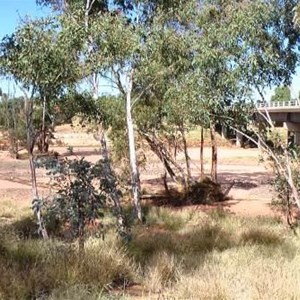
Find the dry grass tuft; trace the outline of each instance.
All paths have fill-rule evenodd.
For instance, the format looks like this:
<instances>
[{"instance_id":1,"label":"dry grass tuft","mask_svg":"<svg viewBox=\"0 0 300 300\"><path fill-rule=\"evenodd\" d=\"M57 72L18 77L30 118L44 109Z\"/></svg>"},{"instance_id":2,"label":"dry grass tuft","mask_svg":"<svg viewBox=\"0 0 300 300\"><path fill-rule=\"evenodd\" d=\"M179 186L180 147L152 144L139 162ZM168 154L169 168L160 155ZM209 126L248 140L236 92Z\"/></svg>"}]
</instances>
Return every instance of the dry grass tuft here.
<instances>
[{"instance_id":1,"label":"dry grass tuft","mask_svg":"<svg viewBox=\"0 0 300 300\"><path fill-rule=\"evenodd\" d=\"M3 200L1 201L0 210L0 221L13 221L19 218L24 216L24 214L28 213L29 209L26 209L17 207L15 206L17 205L10 200Z\"/></svg>"},{"instance_id":2,"label":"dry grass tuft","mask_svg":"<svg viewBox=\"0 0 300 300\"><path fill-rule=\"evenodd\" d=\"M132 240L125 242L117 238L114 230L108 230L104 240L93 237L88 238L85 245L85 253L79 257L77 244L55 239L45 242L35 237L32 233L34 229L34 220L25 212L17 211L9 222L0 219L0 299L70 299L74 300L89 299L130 299L130 285L140 286L138 297L147 292L146 299L231 299L300 299L300 256L299 251L300 241L277 220L269 218L243 218L228 214L220 209L207 213L183 208L179 209L148 207L146 211L146 223L132 226Z\"/></svg>"},{"instance_id":3,"label":"dry grass tuft","mask_svg":"<svg viewBox=\"0 0 300 300\"><path fill-rule=\"evenodd\" d=\"M0 299L34 299L47 296L53 291L77 285L93 286L99 292L104 289L107 291L114 287L121 286L123 287L134 280L136 268L131 260L126 256L126 252L119 248L116 241L112 241L104 242L98 239L91 239L87 241L84 255L78 257L78 250L71 244L66 244L53 240L46 242L39 240L21 240L16 236L11 235L1 236L0 261L0 270L3 270L0 282Z\"/></svg>"},{"instance_id":4,"label":"dry grass tuft","mask_svg":"<svg viewBox=\"0 0 300 300\"><path fill-rule=\"evenodd\" d=\"M162 289L167 287L179 280L181 273L181 263L178 258L178 257L173 254L170 254L166 252L156 252L151 258L148 263L146 267L145 276L147 279L145 282L146 286L150 291L154 292L158 292L162 291Z\"/></svg>"},{"instance_id":5,"label":"dry grass tuft","mask_svg":"<svg viewBox=\"0 0 300 300\"><path fill-rule=\"evenodd\" d=\"M192 216L191 213L181 214L169 208L155 207L151 207L147 209L146 221L146 225L151 227L152 226L165 229L166 230L173 231L177 231L183 228L187 222L191 219Z\"/></svg>"},{"instance_id":6,"label":"dry grass tuft","mask_svg":"<svg viewBox=\"0 0 300 300\"><path fill-rule=\"evenodd\" d=\"M276 246L280 245L284 242L284 238L277 233L272 230L268 229L265 230L257 228L251 228L242 233L242 234L240 238L242 244L248 244L252 245L255 244L259 244L271 246L272 245Z\"/></svg>"}]
</instances>

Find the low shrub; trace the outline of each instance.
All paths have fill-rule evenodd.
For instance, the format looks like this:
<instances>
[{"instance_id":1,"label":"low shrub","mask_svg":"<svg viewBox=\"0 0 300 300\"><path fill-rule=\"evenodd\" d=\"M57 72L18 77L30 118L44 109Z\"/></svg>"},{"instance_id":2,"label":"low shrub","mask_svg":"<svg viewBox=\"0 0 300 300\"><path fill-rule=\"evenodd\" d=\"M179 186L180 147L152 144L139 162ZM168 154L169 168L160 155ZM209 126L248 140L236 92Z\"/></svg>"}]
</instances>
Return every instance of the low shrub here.
<instances>
[{"instance_id":1,"label":"low shrub","mask_svg":"<svg viewBox=\"0 0 300 300\"><path fill-rule=\"evenodd\" d=\"M210 204L223 201L225 200L225 196L223 192L220 184L214 182L209 178L207 177L201 181L197 182L191 182L189 186L187 192L182 186L178 187L174 187L170 188L166 193L166 195L162 195L163 201L159 201L161 202L157 204L161 204L173 206L181 206L203 204Z\"/></svg>"},{"instance_id":2,"label":"low shrub","mask_svg":"<svg viewBox=\"0 0 300 300\"><path fill-rule=\"evenodd\" d=\"M186 197L188 201L192 204L210 204L223 201L225 197L222 191L220 184L213 182L210 178L206 177L202 181L193 183L190 186Z\"/></svg>"}]
</instances>

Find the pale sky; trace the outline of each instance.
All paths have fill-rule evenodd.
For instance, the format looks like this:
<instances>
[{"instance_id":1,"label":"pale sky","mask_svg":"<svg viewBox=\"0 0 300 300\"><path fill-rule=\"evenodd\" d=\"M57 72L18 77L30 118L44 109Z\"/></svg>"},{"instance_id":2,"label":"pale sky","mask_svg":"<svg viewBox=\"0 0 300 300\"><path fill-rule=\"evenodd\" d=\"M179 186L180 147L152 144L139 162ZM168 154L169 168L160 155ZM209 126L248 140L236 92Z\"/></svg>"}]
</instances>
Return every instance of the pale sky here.
<instances>
[{"instance_id":1,"label":"pale sky","mask_svg":"<svg viewBox=\"0 0 300 300\"><path fill-rule=\"evenodd\" d=\"M293 76L293 78L292 83L290 87L291 91L291 98L294 99L298 99L300 88L300 67L297 67L296 71L296 75ZM273 89L267 90L265 90L265 96L267 100L270 100L271 97L274 93L274 87Z\"/></svg>"}]
</instances>

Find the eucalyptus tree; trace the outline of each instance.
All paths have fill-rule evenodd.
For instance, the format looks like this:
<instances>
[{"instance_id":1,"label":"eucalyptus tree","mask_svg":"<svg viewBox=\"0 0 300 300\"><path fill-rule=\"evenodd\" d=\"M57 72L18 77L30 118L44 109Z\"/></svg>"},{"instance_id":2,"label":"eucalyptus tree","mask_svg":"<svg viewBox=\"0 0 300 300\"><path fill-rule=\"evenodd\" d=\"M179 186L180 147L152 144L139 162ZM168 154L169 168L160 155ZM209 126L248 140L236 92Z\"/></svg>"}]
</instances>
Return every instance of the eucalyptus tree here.
<instances>
[{"instance_id":1,"label":"eucalyptus tree","mask_svg":"<svg viewBox=\"0 0 300 300\"><path fill-rule=\"evenodd\" d=\"M99 14L102 17L116 15L117 11L116 5L120 6L124 9L127 9L126 4L121 1L115 1L113 9L108 1L88 0L84 1L72 0L60 1L62 0L38 0L37 4L51 6L54 10L62 14L65 21L64 26L71 31L75 28L76 32L82 32L81 40L82 44L80 59L84 69L84 74L82 75L81 82L84 81L86 86L91 88L82 98L77 92L73 93L73 102L79 102L73 104L85 119L92 120L96 125L98 131L96 135L99 139L102 165L103 169L106 173L107 182L110 187L110 193L109 198L113 201L115 213L117 217L117 225L120 233L125 233L125 223L120 200L121 196L118 190L118 182L116 174L113 169L110 157L105 129L107 129L106 125L105 114L102 108L97 107L97 100L99 93L99 69L99 63L94 57L98 50L98 46L93 34L92 26L99 18ZM91 98L88 94L93 94ZM72 34L68 37L72 38Z\"/></svg>"},{"instance_id":2,"label":"eucalyptus tree","mask_svg":"<svg viewBox=\"0 0 300 300\"><path fill-rule=\"evenodd\" d=\"M38 193L34 160L34 148L37 135L33 127L33 113L38 102L42 102L44 107L55 97L63 92L66 87L73 84L77 81L80 73L79 64L78 50L81 45L76 38L70 39L66 33L61 28L61 26L56 18L47 18L33 21L29 20L20 25L14 33L10 36L6 36L2 41L0 47L0 53L1 73L14 79L18 86L24 94L25 104L26 125L27 139L27 149L29 157L31 176L33 203L33 207L38 219L39 229L45 239L47 234L43 224L40 210L42 203Z\"/></svg>"},{"instance_id":3,"label":"eucalyptus tree","mask_svg":"<svg viewBox=\"0 0 300 300\"><path fill-rule=\"evenodd\" d=\"M255 87L260 92L266 87L283 82L288 83L291 75L295 70L297 56L295 49L298 34L292 23L293 14L291 12L297 1L278 1L274 0L264 1L225 1L216 0L212 1L196 1L195 11L190 20L193 24L190 34L194 37L191 45L193 49L192 74L186 78L194 92L198 88L195 97L199 102L198 108L201 116L201 120L211 131L212 143L214 139L214 128L217 123L230 123L238 126L238 120L232 120L230 110L234 103L244 103ZM212 178L216 179L216 144L213 150ZM195 120L199 119L196 111Z\"/></svg>"},{"instance_id":4,"label":"eucalyptus tree","mask_svg":"<svg viewBox=\"0 0 300 300\"><path fill-rule=\"evenodd\" d=\"M138 219L142 221L142 215L140 203L140 179L137 163L135 139L132 115L132 93L135 74L136 61L138 57L137 52L140 45L139 27L133 25L128 23L127 19L121 16L116 15L114 16L105 16L93 23L92 28L94 36L94 40L99 48L95 56L92 58L104 76L108 76L111 81L113 82L125 101L126 122L131 173L131 183L135 212ZM122 39L126 35L126 40Z\"/></svg>"},{"instance_id":5,"label":"eucalyptus tree","mask_svg":"<svg viewBox=\"0 0 300 300\"><path fill-rule=\"evenodd\" d=\"M189 97L190 91L186 84L186 76L191 65L192 51L189 47L191 43L188 33L188 23L189 15L193 9L193 1L171 3L167 1L162 1L150 7L155 13L148 20L152 25L155 21L159 29L146 36L150 46L147 51L147 55L150 59L151 65L148 60L142 61L139 67L140 75L137 79L136 84L135 93L143 92L143 96L136 108L135 114L139 132L146 140L153 151L157 154L171 178L175 180L176 178L173 168L177 171L186 186L191 178L189 162L189 158L186 150L185 152L187 171L184 170L168 150L165 142L178 140L177 135L179 134L183 143L185 140L185 131L190 115L190 104ZM147 28L147 19L145 22Z\"/></svg>"},{"instance_id":6,"label":"eucalyptus tree","mask_svg":"<svg viewBox=\"0 0 300 300\"><path fill-rule=\"evenodd\" d=\"M298 1L236 1L222 5L217 0L209 9L209 14L219 25L212 34L225 34L226 39L221 39L217 46L221 50L220 55L225 52L228 59L226 66L229 70L228 74L234 75L233 87L238 87L237 91L228 99L239 100L237 104L231 105L228 114L219 117L240 133L239 122L242 113L236 109L245 97L252 89L256 89L264 102L263 89L275 85L289 85L291 77L294 73L299 62L299 54L297 50L299 43L299 30L293 23L293 13ZM276 145L282 150L280 155L268 146L265 139L265 132L275 132L274 125L266 112L261 117L260 121L265 120L266 127L264 132L260 131L255 131L256 137L246 136L262 148L274 163L275 172L281 180L283 178L290 193L293 203L300 207L299 192L296 179L293 175L294 155L288 148L285 143L276 138ZM228 85L221 80L229 77L225 76L224 78L219 78L218 83L223 91L228 90ZM290 220L290 209L289 207L287 219ZM288 208L291 200L287 200ZM214 111L213 116L219 116ZM234 118L231 116L239 116Z\"/></svg>"},{"instance_id":7,"label":"eucalyptus tree","mask_svg":"<svg viewBox=\"0 0 300 300\"><path fill-rule=\"evenodd\" d=\"M185 53L180 59L188 57L189 63L182 73L175 71L169 83L167 78L163 78L163 83L156 90L152 89L150 97L155 98L156 94L162 99L166 100L170 94L171 102L164 102L173 112L176 120L186 120L190 119L196 124L210 129L212 141L212 179L217 180L217 152L215 140L215 124L227 124L239 128L246 119L242 116L249 111L245 104L250 97L254 88L260 92L266 87L283 82L288 82L295 69L297 58L295 48L298 34L292 23L293 14L292 10L297 2L293 0L285 1L270 0L266 1L215 1L186 1L183 7L174 10L181 18L175 20L171 18L165 23L168 28L175 28L181 41L189 36L186 46L190 49L187 57ZM169 50L166 55L172 62L172 49L165 47ZM236 107L243 108L237 119ZM175 100L177 95L182 102ZM181 73L184 80L179 80ZM163 110L158 110L159 115ZM176 42L180 48L180 42Z\"/></svg>"},{"instance_id":8,"label":"eucalyptus tree","mask_svg":"<svg viewBox=\"0 0 300 300\"><path fill-rule=\"evenodd\" d=\"M283 102L290 101L291 99L291 91L289 87L287 86L280 86L275 88L274 95L272 95L271 100L271 101L276 102Z\"/></svg>"},{"instance_id":9,"label":"eucalyptus tree","mask_svg":"<svg viewBox=\"0 0 300 300\"><path fill-rule=\"evenodd\" d=\"M292 10L296 4L296 0L234 1L209 0L201 1L192 0L188 1L118 1L110 2L89 0L82 2L81 20L69 17L78 23L78 30L85 27L86 37L89 41L86 52L93 55L88 55L85 66L86 75L99 73L113 82L123 97L127 110L127 128L131 160L132 178L135 203L139 212L139 178L136 163L134 132L132 113L136 124L149 136L149 131L157 132L157 128L166 128L165 124L187 119L210 129L213 142L215 125L226 122L235 127L240 125L238 120L232 118L231 109L234 103L243 104L254 87L261 92L264 87L283 82L287 83L294 70L297 57L294 50L298 34L292 23L293 14ZM213 154L212 177L216 180L217 146L213 143ZM45 1L38 2L49 3L64 3L67 9L73 9L79 1ZM103 7L92 11L93 5L101 2ZM87 15L89 19L89 26L86 26ZM144 102L143 108L138 108Z\"/></svg>"},{"instance_id":10,"label":"eucalyptus tree","mask_svg":"<svg viewBox=\"0 0 300 300\"><path fill-rule=\"evenodd\" d=\"M260 11L265 13L267 17L264 23L259 20L262 24L270 24L269 28L265 27L263 38L252 43L255 45L252 55L249 55L251 59L251 63L246 70L245 62L241 63L241 67L248 76L249 82L256 87L261 97L262 101L266 101L262 92L263 87L278 86L283 85L290 86L291 78L299 64L299 54L298 50L299 44L299 27L294 23L295 19L295 10L298 6L298 1L291 0L289 1L269 1L263 6L261 6ZM276 130L272 121L266 110L263 114L257 113L264 122L260 122L260 126L264 127L264 130L256 131L256 136L253 140L268 156L274 163L275 174L279 177L283 178L286 184L286 189L285 193L289 199L289 192L291 197L287 202L288 206L287 210L288 214L287 218L289 223L290 205L291 202L300 209L300 200L297 179L293 170L295 163L295 153L285 142L276 137L274 142L280 149L280 153L268 146L266 142L266 132L271 132L276 134ZM252 38L255 34L254 28L249 33ZM246 53L244 53L242 59L246 57ZM259 74L257 70L261 70Z\"/></svg>"},{"instance_id":11,"label":"eucalyptus tree","mask_svg":"<svg viewBox=\"0 0 300 300\"><path fill-rule=\"evenodd\" d=\"M139 90L137 88L139 81L145 74L147 70L155 65L155 59L154 55L156 47L161 44L159 39L167 38L163 35L164 29L162 21L162 14L158 14L148 23L144 18L144 9L147 4L139 3L132 3L131 6L124 9L124 13L117 13L101 14L94 18L90 18L90 23L88 35L91 37L93 49L93 55L89 56L88 63L92 67L92 71L99 73L104 77L111 81L113 85L117 88L125 102L127 136L128 140L129 157L131 172L131 183L134 203L137 219L142 219L140 203L140 182L136 151L136 135L134 127L133 114L133 110L141 100L149 87L155 85L160 78L162 73L166 72L166 68L157 72L148 85Z\"/></svg>"},{"instance_id":12,"label":"eucalyptus tree","mask_svg":"<svg viewBox=\"0 0 300 300\"><path fill-rule=\"evenodd\" d=\"M71 26L75 26L79 32L84 28L83 45L81 53L81 59L84 63L85 75L81 78L92 85L93 102L98 98L98 80L100 72L106 73L108 68L112 67L117 68L119 58L126 60L126 51L122 53L118 53L121 49L115 48L116 44L121 44L122 35L118 32L118 37L114 36L115 25L125 28L129 20L128 16L125 18L120 16L120 10L127 12L134 8L126 1L118 0L114 1L90 0L81 1L75 0L37 0L37 4L50 6L55 10L65 15L65 18ZM139 202L140 187L138 171L136 166L135 157L135 149L133 131L130 120L130 116L128 114L128 130L130 138L128 138L131 151L132 185L136 214L141 220L141 210ZM116 190L116 181L109 156L106 135L103 129L105 126L102 119L97 118L98 127L99 127L98 133L101 145L101 154L106 163L107 177L112 179L110 185L115 186L114 190ZM113 192L111 195L116 207L118 211L118 221L122 223L122 215L119 196L118 192ZM118 90L125 91L119 79ZM120 19L119 25L115 24L118 19ZM109 45L109 49L102 45ZM107 57L103 56L104 52ZM96 114L92 113L93 117Z\"/></svg>"},{"instance_id":13,"label":"eucalyptus tree","mask_svg":"<svg viewBox=\"0 0 300 300\"><path fill-rule=\"evenodd\" d=\"M133 109L142 98L147 90L163 78L162 73L174 71L175 67L170 62L161 69L140 89L143 76L155 65L155 59L160 60L161 56L166 63L169 59L166 46L168 42L166 34L164 34L167 22L171 23L176 17L177 12L184 6L182 1L100 1L87 1L68 0L64 1L40 0L38 4L50 5L55 9L66 14L80 27L85 28L86 49L83 55L85 62L86 78L92 76L93 80L99 74L113 82L124 99L126 110L126 117L132 184L133 197L137 216L141 220L140 197L140 184L136 153L136 145L133 122ZM159 57L155 57L158 53L156 44L160 45L162 51ZM93 85L93 90L96 90L95 79ZM159 41L165 39L164 44Z\"/></svg>"},{"instance_id":14,"label":"eucalyptus tree","mask_svg":"<svg viewBox=\"0 0 300 300\"><path fill-rule=\"evenodd\" d=\"M240 108L255 87L260 92L265 87L281 82L288 82L291 75L295 70L297 59L295 48L298 34L292 23L292 10L297 1L292 0L286 1L235 1L227 2L215 0L216 1L188 1L176 8L171 7L168 14L162 9L165 18L160 20L164 26L160 33L165 34L169 29L174 29L167 42L172 45L172 37L177 36L177 45L189 35L189 44L184 45L189 48L187 57L190 62L181 74L175 66L173 54L174 50L164 44L161 48L161 52L152 50L158 48L164 37L151 35L155 41L155 47L151 46L148 32L145 44L150 45L151 56L143 53L145 57L152 57L156 54L155 63L147 64L147 60L140 64L142 71L135 79L137 90L142 92L144 96L148 95L151 100L157 98L164 103L171 91L177 90L172 96L174 112L186 113L203 126L210 128L213 145L212 177L216 180L217 155L214 130L217 123L228 123L235 126L239 126L240 118L233 120L231 110L235 102ZM181 107L175 108L178 103L173 96L177 93L182 96L189 95L186 99L182 97ZM188 112L188 105L183 109L184 103L188 103L193 96L194 110ZM172 69L173 73L169 81L167 76L162 76L168 68ZM156 14L152 17L148 29L152 27L151 21L160 16L156 7ZM186 58L186 53L180 53L180 58ZM160 78L159 83L153 83L154 78ZM156 111L161 115L162 109ZM184 80L179 81L180 75ZM121 82L118 77L116 83Z\"/></svg>"}]
</instances>

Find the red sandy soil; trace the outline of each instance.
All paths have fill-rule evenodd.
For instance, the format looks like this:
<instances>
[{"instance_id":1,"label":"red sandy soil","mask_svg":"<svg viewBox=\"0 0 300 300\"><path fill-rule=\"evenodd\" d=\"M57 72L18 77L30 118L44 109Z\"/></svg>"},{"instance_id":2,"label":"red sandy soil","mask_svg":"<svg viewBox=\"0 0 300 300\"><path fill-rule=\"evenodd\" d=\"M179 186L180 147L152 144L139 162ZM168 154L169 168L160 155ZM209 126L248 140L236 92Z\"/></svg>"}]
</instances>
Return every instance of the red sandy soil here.
<instances>
[{"instance_id":1,"label":"red sandy soil","mask_svg":"<svg viewBox=\"0 0 300 300\"><path fill-rule=\"evenodd\" d=\"M219 183L227 185L234 181L235 183L229 194L230 200L223 203L231 212L243 215L274 215L270 205L273 195L269 182L271 178L271 173L262 165L258 165L258 158L259 152L255 149L233 149L219 148L219 155L220 163L218 167L219 177ZM15 160L9 157L8 152L0 152L0 199L13 201L19 206L30 205L31 194L30 183L30 175L27 160ZM157 191L157 189L162 188L162 182L160 178L162 173L162 169L160 164L157 160L151 161L141 173L142 187L148 191ZM74 148L75 155L70 157L79 157L84 156L91 161L95 161L99 158L99 154L88 148ZM199 149L193 148L189 150L192 161L192 172L195 177L199 176L199 172L197 156ZM41 170L38 170L38 180L42 189L42 195L47 197L47 191L44 189L47 184L47 178ZM204 165L209 172L209 162ZM243 154L245 158L240 160ZM55 148L56 151L63 150ZM210 149L204 149L208 152ZM178 160L181 161L180 155Z\"/></svg>"},{"instance_id":2,"label":"red sandy soil","mask_svg":"<svg viewBox=\"0 0 300 300\"><path fill-rule=\"evenodd\" d=\"M256 149L222 148L218 148L218 157L219 161L218 170L219 175L218 179L221 184L228 185L234 181L235 183L229 194L230 199L222 204L231 212L241 215L249 215L253 216L262 215L275 215L271 208L270 204L274 194L269 183L271 179L271 172L265 168L264 164L259 164L259 151ZM30 206L31 200L30 175L27 160L16 160L10 157L8 151L0 151L0 201L11 201L19 206ZM97 150L97 141L92 136L69 129L63 128L57 131L57 135L65 144L59 147L55 146L50 149L56 151L62 155L68 155L67 146L73 146L74 155L69 157L85 157L93 162L99 160L99 154ZM154 192L162 188L161 174L163 173L161 165L155 155L149 152L148 162L145 169L141 169L142 188L150 192ZM199 177L199 148L189 148L189 154L192 160L192 173L195 178ZM47 196L47 190L48 180L43 170L37 170L38 180L41 190L41 196ZM206 172L209 173L210 167L210 148L205 148L205 164ZM184 158L181 152L177 159L184 167Z\"/></svg>"}]
</instances>

